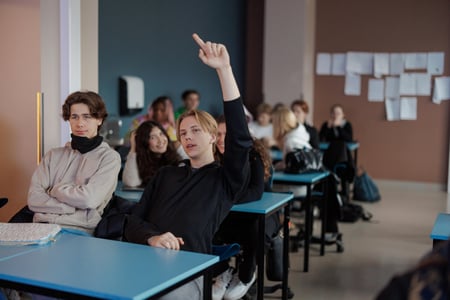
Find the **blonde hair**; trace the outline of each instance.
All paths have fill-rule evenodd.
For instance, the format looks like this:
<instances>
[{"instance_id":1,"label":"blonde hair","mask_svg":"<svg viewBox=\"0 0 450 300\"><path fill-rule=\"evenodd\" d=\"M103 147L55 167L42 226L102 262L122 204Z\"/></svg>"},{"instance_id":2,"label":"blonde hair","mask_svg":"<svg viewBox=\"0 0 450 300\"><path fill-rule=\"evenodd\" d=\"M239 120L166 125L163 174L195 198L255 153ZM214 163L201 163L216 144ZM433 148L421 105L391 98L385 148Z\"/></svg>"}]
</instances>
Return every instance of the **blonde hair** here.
<instances>
[{"instance_id":1,"label":"blonde hair","mask_svg":"<svg viewBox=\"0 0 450 300\"><path fill-rule=\"evenodd\" d=\"M184 113L178 118L177 123L177 128L176 132L177 138L180 142L180 125L183 120L188 117L193 116L199 124L203 130L207 131L207 132L216 136L217 136L218 132L218 126L216 121L208 112L200 110L191 110Z\"/></svg>"},{"instance_id":2,"label":"blonde hair","mask_svg":"<svg viewBox=\"0 0 450 300\"><path fill-rule=\"evenodd\" d=\"M280 143L282 143L285 135L297 127L298 123L295 114L287 107L281 107L272 113L273 134L275 139Z\"/></svg>"}]
</instances>

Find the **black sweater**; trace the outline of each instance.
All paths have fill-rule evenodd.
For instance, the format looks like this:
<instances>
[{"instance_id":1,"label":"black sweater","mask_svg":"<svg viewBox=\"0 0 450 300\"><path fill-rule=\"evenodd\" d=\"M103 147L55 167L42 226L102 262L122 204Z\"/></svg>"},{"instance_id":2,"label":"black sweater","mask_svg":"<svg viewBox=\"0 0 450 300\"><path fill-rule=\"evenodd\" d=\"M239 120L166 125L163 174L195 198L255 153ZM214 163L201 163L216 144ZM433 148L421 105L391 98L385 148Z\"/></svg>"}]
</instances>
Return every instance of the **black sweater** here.
<instances>
[{"instance_id":1,"label":"black sweater","mask_svg":"<svg viewBox=\"0 0 450 300\"><path fill-rule=\"evenodd\" d=\"M227 150L224 156L224 166L214 162L194 171L191 167L188 160L184 161L184 165L177 167L170 166L162 168L147 186L140 201L134 209L126 224L124 236L127 241L136 243L147 244L148 238L167 232L172 232L175 236L183 238L185 243L180 249L197 252L210 253L214 234L234 203L243 196L247 188L250 176L249 157L249 151L252 145L252 139L248 130L241 100L238 99L230 102L224 102L224 112L226 119L227 132L225 140L225 146Z\"/></svg>"},{"instance_id":2,"label":"black sweater","mask_svg":"<svg viewBox=\"0 0 450 300\"><path fill-rule=\"evenodd\" d=\"M348 142L352 142L353 140L353 133L352 126L350 122L346 121L344 125L343 126L329 127L327 122L324 122L320 130L320 140L324 142L331 142L337 140Z\"/></svg>"}]
</instances>

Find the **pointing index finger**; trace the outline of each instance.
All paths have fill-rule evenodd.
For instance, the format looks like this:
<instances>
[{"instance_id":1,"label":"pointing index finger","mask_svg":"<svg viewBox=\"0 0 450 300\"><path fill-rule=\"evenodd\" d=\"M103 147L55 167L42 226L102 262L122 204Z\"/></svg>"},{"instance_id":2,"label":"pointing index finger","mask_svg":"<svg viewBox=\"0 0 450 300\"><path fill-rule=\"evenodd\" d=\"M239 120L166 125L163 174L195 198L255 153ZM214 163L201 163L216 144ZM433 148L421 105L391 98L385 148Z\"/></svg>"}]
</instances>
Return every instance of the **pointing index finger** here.
<instances>
[{"instance_id":1,"label":"pointing index finger","mask_svg":"<svg viewBox=\"0 0 450 300\"><path fill-rule=\"evenodd\" d=\"M205 46L205 42L200 38L198 34L194 33L192 36L196 43L202 48Z\"/></svg>"}]
</instances>

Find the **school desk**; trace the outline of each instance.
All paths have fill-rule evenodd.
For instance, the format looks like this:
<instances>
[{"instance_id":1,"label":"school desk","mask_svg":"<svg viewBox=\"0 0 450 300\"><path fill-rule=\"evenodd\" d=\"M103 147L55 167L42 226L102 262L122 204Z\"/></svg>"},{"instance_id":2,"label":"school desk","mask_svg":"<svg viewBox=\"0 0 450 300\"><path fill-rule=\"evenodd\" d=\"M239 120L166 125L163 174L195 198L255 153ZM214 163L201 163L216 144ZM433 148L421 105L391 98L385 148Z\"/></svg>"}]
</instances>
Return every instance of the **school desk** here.
<instances>
[{"instance_id":1,"label":"school desk","mask_svg":"<svg viewBox=\"0 0 450 300\"><path fill-rule=\"evenodd\" d=\"M279 171L273 173L273 180L274 184L282 184L300 186L307 186L307 192L305 200L304 198L305 210L305 229L307 237L305 238L304 257L304 272L308 272L309 266L309 258L310 238L312 231L313 212L312 205L312 187L317 184L323 181L325 185L326 185L326 180L329 175L329 171L321 171L298 174L289 174ZM325 231L326 225L327 203L328 201L323 201L322 217L321 240L320 254L324 256L325 248ZM326 186L325 187L323 196L326 200Z\"/></svg>"},{"instance_id":2,"label":"school desk","mask_svg":"<svg viewBox=\"0 0 450 300\"><path fill-rule=\"evenodd\" d=\"M142 245L64 233L60 233L55 241L25 253L5 259L0 262L0 286L58 297L75 299L84 298L119 299L144 299L157 297L193 279L203 275L210 279L209 268L219 260L217 256L203 254L184 251L169 250ZM211 291L211 280L205 280L205 289L204 298L209 300L212 294L205 291ZM0 246L0 253L8 246Z\"/></svg>"},{"instance_id":3,"label":"school desk","mask_svg":"<svg viewBox=\"0 0 450 300\"><path fill-rule=\"evenodd\" d=\"M430 237L433 241L433 248L438 244L449 239L450 237L450 214L446 213L439 213L436 219L431 232Z\"/></svg>"},{"instance_id":4,"label":"school desk","mask_svg":"<svg viewBox=\"0 0 450 300\"><path fill-rule=\"evenodd\" d=\"M283 234L285 238L283 240L283 270L282 293L282 299L288 299L288 274L289 238L290 201L293 199L292 193L271 193L265 192L260 200L250 202L241 204L236 204L232 207L231 211L235 213L254 214L258 216L258 246L257 263L258 267L257 272L257 299L263 299L264 295L264 251L265 229L265 222L266 218L284 207L284 213Z\"/></svg>"}]
</instances>

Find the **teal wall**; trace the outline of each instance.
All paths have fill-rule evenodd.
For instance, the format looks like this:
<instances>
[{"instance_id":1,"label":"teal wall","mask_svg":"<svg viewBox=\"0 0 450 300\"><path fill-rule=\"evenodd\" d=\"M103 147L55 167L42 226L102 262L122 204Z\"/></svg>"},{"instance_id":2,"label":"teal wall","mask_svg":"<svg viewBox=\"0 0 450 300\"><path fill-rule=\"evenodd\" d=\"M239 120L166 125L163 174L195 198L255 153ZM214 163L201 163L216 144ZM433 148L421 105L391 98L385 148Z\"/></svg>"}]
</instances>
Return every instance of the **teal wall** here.
<instances>
[{"instance_id":1,"label":"teal wall","mask_svg":"<svg viewBox=\"0 0 450 300\"><path fill-rule=\"evenodd\" d=\"M99 91L106 103L110 116L119 116L119 99L118 78L122 75L129 75L141 77L145 85L145 109L139 113L131 116L121 117L123 124L121 132L123 136L128 129L132 119L138 115L145 113L147 107L158 95L167 95L173 99L175 109L182 104L180 95L186 89L197 89L201 95L201 108L215 115L222 113L222 104L220 88L215 72L202 64L198 57L198 48L190 36L195 32L205 39L224 43L229 50L236 78L242 92L244 76L245 0L194 0L190 1L176 0L99 0Z\"/></svg>"}]
</instances>

